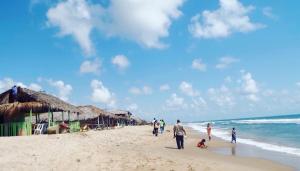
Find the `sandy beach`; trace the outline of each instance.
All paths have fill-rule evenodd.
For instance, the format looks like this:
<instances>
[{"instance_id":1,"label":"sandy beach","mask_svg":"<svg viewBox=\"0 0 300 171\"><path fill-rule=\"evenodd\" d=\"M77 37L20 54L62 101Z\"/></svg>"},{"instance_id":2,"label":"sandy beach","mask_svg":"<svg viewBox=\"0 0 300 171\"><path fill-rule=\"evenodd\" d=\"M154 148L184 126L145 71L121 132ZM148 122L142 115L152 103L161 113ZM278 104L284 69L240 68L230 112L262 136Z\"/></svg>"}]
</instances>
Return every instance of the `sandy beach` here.
<instances>
[{"instance_id":1,"label":"sandy beach","mask_svg":"<svg viewBox=\"0 0 300 171\"><path fill-rule=\"evenodd\" d=\"M13 137L0 137L0 159L1 170L126 170L164 170L168 171L172 170L185 171L183 170L193 171L191 170L216 171L224 170L237 171L261 171L265 170L280 171L287 171L293 169L270 161L260 159L231 156L227 156L215 153L211 149L218 147L222 147L231 148L231 144L220 140L216 140L208 143L209 149L202 150L195 147L200 135L190 129L187 129L188 136L185 140L185 150L180 150L176 149L176 145L171 131L171 127L167 127L165 134L156 137L152 136L152 126L134 126L110 130L82 132L70 134L33 136Z\"/></svg>"}]
</instances>

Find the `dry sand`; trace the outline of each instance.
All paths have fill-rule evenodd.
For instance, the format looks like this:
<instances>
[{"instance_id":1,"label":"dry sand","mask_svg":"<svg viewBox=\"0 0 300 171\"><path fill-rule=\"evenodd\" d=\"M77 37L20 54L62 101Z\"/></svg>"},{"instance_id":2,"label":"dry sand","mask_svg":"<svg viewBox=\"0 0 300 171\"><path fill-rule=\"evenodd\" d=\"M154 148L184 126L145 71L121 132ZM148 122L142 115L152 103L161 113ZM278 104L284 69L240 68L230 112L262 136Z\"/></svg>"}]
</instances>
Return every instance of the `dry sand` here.
<instances>
[{"instance_id":1,"label":"dry sand","mask_svg":"<svg viewBox=\"0 0 300 171\"><path fill-rule=\"evenodd\" d=\"M148 126L138 126L136 127L127 127L113 130L93 131L69 134L15 137L0 137L0 170L121 170L125 171L138 170L149 170L168 171L172 170L185 171L199 170L208 171L254 171L265 170L278 171L282 170L287 171L293 169L270 161L252 158L248 158L231 156L225 156L211 152L209 149L198 149L196 145L199 139L197 133L191 130L187 130L188 136L185 140L185 150L177 150L176 145L171 132L171 127L168 127L166 133L157 137L152 136L152 127ZM230 148L231 144L217 140L208 144L211 148L221 146Z\"/></svg>"}]
</instances>

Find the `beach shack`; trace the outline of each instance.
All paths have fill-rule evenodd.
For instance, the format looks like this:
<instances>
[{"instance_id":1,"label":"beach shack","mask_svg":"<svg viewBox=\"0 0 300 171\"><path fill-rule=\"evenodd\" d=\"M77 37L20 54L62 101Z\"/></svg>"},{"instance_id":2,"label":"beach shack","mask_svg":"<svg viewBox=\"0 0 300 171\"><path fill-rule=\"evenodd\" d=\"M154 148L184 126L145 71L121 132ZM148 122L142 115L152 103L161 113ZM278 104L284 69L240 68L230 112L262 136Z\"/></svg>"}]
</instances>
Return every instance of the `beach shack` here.
<instances>
[{"instance_id":1,"label":"beach shack","mask_svg":"<svg viewBox=\"0 0 300 171\"><path fill-rule=\"evenodd\" d=\"M80 131L79 116L81 112L74 106L68 103L63 101L56 97L45 93L46 92L39 92L35 91L25 88L17 87L17 94L13 94L13 89L10 89L1 94L0 95L0 136L9 136L28 135L32 135L37 127L35 127L39 124L48 128L56 126L62 122L67 123L71 133L72 132ZM54 113L59 113L61 119L57 119L54 117ZM77 119L72 119L72 117L75 118Z\"/></svg>"},{"instance_id":2,"label":"beach shack","mask_svg":"<svg viewBox=\"0 0 300 171\"><path fill-rule=\"evenodd\" d=\"M114 114L114 115L119 117L122 118L123 122L122 124L127 126L128 125L132 125L132 120L131 116L132 118L132 113L130 111L122 110L111 110L110 113Z\"/></svg>"},{"instance_id":3,"label":"beach shack","mask_svg":"<svg viewBox=\"0 0 300 171\"><path fill-rule=\"evenodd\" d=\"M147 123L147 121L143 120L140 118L134 115L131 116L131 121L132 125L146 125Z\"/></svg>"},{"instance_id":4,"label":"beach shack","mask_svg":"<svg viewBox=\"0 0 300 171\"><path fill-rule=\"evenodd\" d=\"M147 122L134 115L132 112L125 110L113 110L109 112L113 113L116 116L123 118L123 119L125 123L125 125L143 125L147 124Z\"/></svg>"},{"instance_id":5,"label":"beach shack","mask_svg":"<svg viewBox=\"0 0 300 171\"><path fill-rule=\"evenodd\" d=\"M88 105L84 106L78 106L77 108L83 112L82 116L81 114L79 119L82 125L86 124L89 128L94 129L101 129L114 127L120 125L125 122L124 118L114 115L114 114L99 108L91 105Z\"/></svg>"}]
</instances>

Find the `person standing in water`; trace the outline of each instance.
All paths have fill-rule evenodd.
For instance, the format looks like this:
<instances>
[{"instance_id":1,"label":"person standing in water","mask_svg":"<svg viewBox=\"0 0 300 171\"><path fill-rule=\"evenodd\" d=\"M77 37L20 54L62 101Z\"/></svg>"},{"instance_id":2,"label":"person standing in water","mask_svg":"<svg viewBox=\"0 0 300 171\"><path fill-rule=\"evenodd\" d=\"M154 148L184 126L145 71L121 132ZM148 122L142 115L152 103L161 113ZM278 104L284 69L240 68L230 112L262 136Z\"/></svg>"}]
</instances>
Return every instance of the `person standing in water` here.
<instances>
[{"instance_id":1,"label":"person standing in water","mask_svg":"<svg viewBox=\"0 0 300 171\"><path fill-rule=\"evenodd\" d=\"M236 144L236 132L235 128L232 128L232 138L231 143L235 142Z\"/></svg>"},{"instance_id":2,"label":"person standing in water","mask_svg":"<svg viewBox=\"0 0 300 171\"><path fill-rule=\"evenodd\" d=\"M209 140L210 142L211 140L211 132L212 128L210 123L208 123L207 126L207 132Z\"/></svg>"},{"instance_id":3,"label":"person standing in water","mask_svg":"<svg viewBox=\"0 0 300 171\"><path fill-rule=\"evenodd\" d=\"M180 120L177 120L177 124L175 124L173 130L174 134L174 138L176 138L176 141L178 149L184 149L184 135L186 135L186 132L182 125L181 126Z\"/></svg>"}]
</instances>

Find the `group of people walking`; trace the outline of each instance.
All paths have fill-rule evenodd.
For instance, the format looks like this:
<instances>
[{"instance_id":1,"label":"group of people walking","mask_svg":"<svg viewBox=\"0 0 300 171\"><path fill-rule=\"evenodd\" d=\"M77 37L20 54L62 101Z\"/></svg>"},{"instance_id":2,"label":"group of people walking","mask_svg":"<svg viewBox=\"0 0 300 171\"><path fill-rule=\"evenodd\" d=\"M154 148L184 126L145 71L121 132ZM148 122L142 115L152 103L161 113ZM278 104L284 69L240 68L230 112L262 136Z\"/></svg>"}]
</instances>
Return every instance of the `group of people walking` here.
<instances>
[{"instance_id":1,"label":"group of people walking","mask_svg":"<svg viewBox=\"0 0 300 171\"><path fill-rule=\"evenodd\" d=\"M164 130L164 129L166 125L165 121L162 119L159 121L154 118L152 122L153 126L153 135L158 136L159 131L160 129L160 133L163 134Z\"/></svg>"},{"instance_id":2,"label":"group of people walking","mask_svg":"<svg viewBox=\"0 0 300 171\"><path fill-rule=\"evenodd\" d=\"M174 137L176 140L177 148L180 149L184 149L184 136L186 136L186 132L180 120L177 120L177 121L173 128L173 133ZM163 134L166 124L164 120L162 119L159 121L154 118L153 122L152 120L153 128L153 135L158 136L158 131L160 128L160 133ZM206 128L207 132L208 140L211 141L212 139L212 124L210 123L208 123ZM231 143L236 143L236 129L234 128L232 128L231 135ZM206 139L202 139L197 145L197 147L202 148L207 148L206 144L205 146Z\"/></svg>"}]
</instances>

